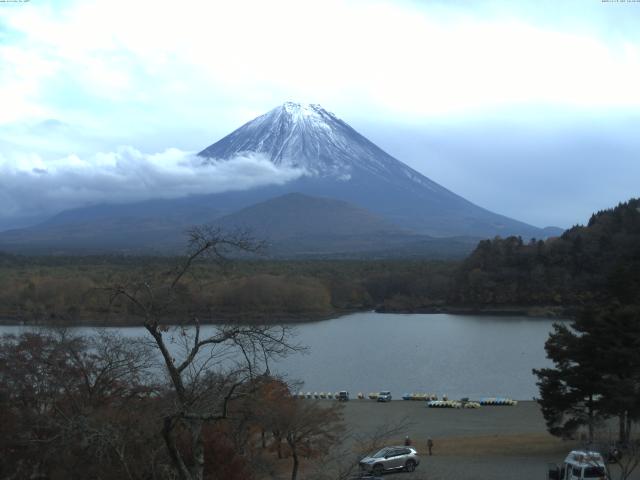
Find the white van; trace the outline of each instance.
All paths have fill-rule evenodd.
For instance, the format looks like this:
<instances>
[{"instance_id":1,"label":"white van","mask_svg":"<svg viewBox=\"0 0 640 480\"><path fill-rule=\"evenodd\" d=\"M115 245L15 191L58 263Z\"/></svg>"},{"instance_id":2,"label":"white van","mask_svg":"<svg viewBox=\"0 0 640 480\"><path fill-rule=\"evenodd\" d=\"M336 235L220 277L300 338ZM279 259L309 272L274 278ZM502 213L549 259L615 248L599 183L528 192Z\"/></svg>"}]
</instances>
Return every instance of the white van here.
<instances>
[{"instance_id":1,"label":"white van","mask_svg":"<svg viewBox=\"0 0 640 480\"><path fill-rule=\"evenodd\" d=\"M556 465L549 468L548 480L610 480L604 459L600 453L593 451L574 450L570 452L565 459L561 467Z\"/></svg>"}]
</instances>

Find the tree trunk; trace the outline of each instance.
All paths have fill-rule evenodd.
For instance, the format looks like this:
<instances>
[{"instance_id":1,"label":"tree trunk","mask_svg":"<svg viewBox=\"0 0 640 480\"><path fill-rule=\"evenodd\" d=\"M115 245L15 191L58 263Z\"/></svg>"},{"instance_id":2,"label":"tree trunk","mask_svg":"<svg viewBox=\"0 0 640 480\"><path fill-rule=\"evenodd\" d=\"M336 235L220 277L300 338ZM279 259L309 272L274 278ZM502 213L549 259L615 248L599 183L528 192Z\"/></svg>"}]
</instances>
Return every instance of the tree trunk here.
<instances>
[{"instance_id":1,"label":"tree trunk","mask_svg":"<svg viewBox=\"0 0 640 480\"><path fill-rule=\"evenodd\" d=\"M589 444L592 444L594 439L594 421L593 400L593 396L591 395L589 396L588 411L588 440Z\"/></svg>"},{"instance_id":2,"label":"tree trunk","mask_svg":"<svg viewBox=\"0 0 640 480\"><path fill-rule=\"evenodd\" d=\"M262 449L266 449L266 445L265 430L263 429L261 429L261 441Z\"/></svg>"},{"instance_id":3,"label":"tree trunk","mask_svg":"<svg viewBox=\"0 0 640 480\"><path fill-rule=\"evenodd\" d=\"M277 453L278 459L282 459L282 438L279 432L273 432L274 438L276 442Z\"/></svg>"},{"instance_id":4,"label":"tree trunk","mask_svg":"<svg viewBox=\"0 0 640 480\"><path fill-rule=\"evenodd\" d=\"M626 411L624 411L619 413L619 441L621 444L625 443L626 439Z\"/></svg>"},{"instance_id":5,"label":"tree trunk","mask_svg":"<svg viewBox=\"0 0 640 480\"><path fill-rule=\"evenodd\" d=\"M170 417L166 417L164 420L164 424L162 434L171 460L180 480L193 480L191 474L186 466L178 449L175 443L175 440L173 436L173 430L175 425L174 420Z\"/></svg>"},{"instance_id":6,"label":"tree trunk","mask_svg":"<svg viewBox=\"0 0 640 480\"><path fill-rule=\"evenodd\" d=\"M295 447L295 443L291 442L289 442L289 444L291 448L292 457L293 461L292 473L291 480L296 480L299 466L299 461L296 448Z\"/></svg>"},{"instance_id":7,"label":"tree trunk","mask_svg":"<svg viewBox=\"0 0 640 480\"><path fill-rule=\"evenodd\" d=\"M189 427L191 432L193 464L191 468L191 474L192 480L203 480L204 464L204 446L202 436L202 432L203 420L189 420Z\"/></svg>"}]
</instances>

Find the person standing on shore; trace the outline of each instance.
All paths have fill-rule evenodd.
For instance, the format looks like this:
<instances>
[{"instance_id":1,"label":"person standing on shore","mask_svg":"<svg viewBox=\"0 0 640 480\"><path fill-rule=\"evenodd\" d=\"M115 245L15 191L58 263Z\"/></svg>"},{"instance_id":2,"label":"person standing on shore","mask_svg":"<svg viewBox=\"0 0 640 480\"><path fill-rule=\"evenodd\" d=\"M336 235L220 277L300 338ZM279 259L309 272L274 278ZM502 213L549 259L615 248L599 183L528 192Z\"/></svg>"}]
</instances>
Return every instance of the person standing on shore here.
<instances>
[{"instance_id":1,"label":"person standing on shore","mask_svg":"<svg viewBox=\"0 0 640 480\"><path fill-rule=\"evenodd\" d=\"M432 454L432 449L434 445L434 443L430 436L427 441L427 445L429 454L430 457Z\"/></svg>"},{"instance_id":2,"label":"person standing on shore","mask_svg":"<svg viewBox=\"0 0 640 480\"><path fill-rule=\"evenodd\" d=\"M411 440L409 436L407 435L405 438L404 445L407 446L411 446Z\"/></svg>"}]
</instances>

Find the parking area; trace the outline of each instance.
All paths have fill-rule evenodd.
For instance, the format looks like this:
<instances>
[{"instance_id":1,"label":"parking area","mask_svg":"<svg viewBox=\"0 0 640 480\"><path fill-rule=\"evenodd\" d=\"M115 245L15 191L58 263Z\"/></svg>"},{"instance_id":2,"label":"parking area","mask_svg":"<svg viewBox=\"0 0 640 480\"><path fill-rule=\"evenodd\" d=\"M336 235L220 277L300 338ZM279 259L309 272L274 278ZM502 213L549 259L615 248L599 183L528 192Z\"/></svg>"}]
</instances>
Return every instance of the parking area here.
<instances>
[{"instance_id":1,"label":"parking area","mask_svg":"<svg viewBox=\"0 0 640 480\"><path fill-rule=\"evenodd\" d=\"M384 474L384 479L431 480L481 480L546 479L548 463L560 463L570 450L580 446L575 442L564 442L548 434L538 405L531 401L520 402L517 406L485 407L478 409L429 409L423 402L399 401L380 403L364 400L356 400L345 403L345 421L350 431L366 434L373 434L386 426L406 424L406 428L389 441L393 444L401 444L407 434L421 455L421 463L414 473L401 472ZM426 455L426 441L430 436L434 443L433 456ZM640 469L629 478L635 480L640 480ZM617 466L611 466L614 479L618 478Z\"/></svg>"}]
</instances>

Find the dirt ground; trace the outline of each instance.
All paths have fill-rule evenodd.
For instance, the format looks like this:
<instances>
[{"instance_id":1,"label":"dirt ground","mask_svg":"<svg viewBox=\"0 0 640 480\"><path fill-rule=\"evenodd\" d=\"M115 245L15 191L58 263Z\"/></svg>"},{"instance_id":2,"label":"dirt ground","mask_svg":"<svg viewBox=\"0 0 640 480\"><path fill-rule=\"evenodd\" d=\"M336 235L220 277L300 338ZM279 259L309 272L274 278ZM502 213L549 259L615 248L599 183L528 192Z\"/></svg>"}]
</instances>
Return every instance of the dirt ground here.
<instances>
[{"instance_id":1,"label":"dirt ground","mask_svg":"<svg viewBox=\"0 0 640 480\"><path fill-rule=\"evenodd\" d=\"M547 478L548 463L560 463L570 450L580 446L575 442L564 442L548 434L538 405L531 401L520 402L517 406L488 406L477 409L441 409L427 408L424 402L394 401L387 403L378 403L366 400L353 400L345 404L344 415L348 430L364 435L371 434L382 427L405 423L406 427L388 442L392 444L402 444L405 434L409 436L421 455L421 464L414 473L400 473L386 474L384 479L428 480L542 480ZM433 455L428 457L426 443L430 436L434 442ZM618 473L613 465L611 479L618 479ZM640 471L636 471L630 479L640 480ZM302 478L313 478L307 475Z\"/></svg>"}]
</instances>

